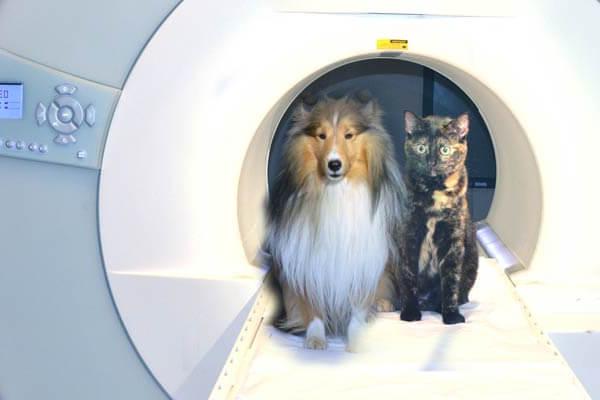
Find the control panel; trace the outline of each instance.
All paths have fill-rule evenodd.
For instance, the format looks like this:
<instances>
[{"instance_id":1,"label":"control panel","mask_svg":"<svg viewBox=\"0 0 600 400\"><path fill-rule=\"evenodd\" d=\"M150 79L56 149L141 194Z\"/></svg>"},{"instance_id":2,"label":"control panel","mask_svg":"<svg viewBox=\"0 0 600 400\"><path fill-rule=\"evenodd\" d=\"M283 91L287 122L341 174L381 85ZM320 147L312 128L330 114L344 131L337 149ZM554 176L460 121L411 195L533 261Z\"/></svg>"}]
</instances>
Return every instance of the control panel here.
<instances>
[{"instance_id":1,"label":"control panel","mask_svg":"<svg viewBox=\"0 0 600 400\"><path fill-rule=\"evenodd\" d=\"M84 122L91 127L95 124L96 112L93 104L89 104L85 109L85 114L83 107L74 95L77 90L76 86L67 83L63 83L54 88L58 94L53 100L48 107L42 102L38 103L35 111L37 123L41 126L47 121L57 134L54 140L55 143L64 145L77 142L74 133L82 126Z\"/></svg>"},{"instance_id":2,"label":"control panel","mask_svg":"<svg viewBox=\"0 0 600 400\"><path fill-rule=\"evenodd\" d=\"M99 169L103 150L109 125L120 91L116 89L79 78L18 57L0 50L0 156L19 158Z\"/></svg>"}]
</instances>

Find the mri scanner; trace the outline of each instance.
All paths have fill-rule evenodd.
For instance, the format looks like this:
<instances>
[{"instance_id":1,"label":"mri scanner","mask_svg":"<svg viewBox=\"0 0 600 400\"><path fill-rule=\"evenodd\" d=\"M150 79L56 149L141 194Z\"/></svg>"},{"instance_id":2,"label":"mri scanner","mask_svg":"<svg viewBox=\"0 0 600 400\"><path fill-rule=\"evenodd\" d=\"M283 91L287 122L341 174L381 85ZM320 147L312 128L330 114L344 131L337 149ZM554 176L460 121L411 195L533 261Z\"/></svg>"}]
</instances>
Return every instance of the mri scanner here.
<instances>
[{"instance_id":1,"label":"mri scanner","mask_svg":"<svg viewBox=\"0 0 600 400\"><path fill-rule=\"evenodd\" d=\"M282 117L305 88L325 74L352 63L382 58L427 66L457 84L476 105L491 134L496 160L496 189L488 216L479 228L480 245L491 259L484 261L482 279L491 283L479 292L507 302L504 326L513 314L524 323L501 335L535 338L508 353L499 362L521 379L510 396L557 381L556 392L600 397L596 376L600 375L600 263L596 256L598 216L597 162L599 149L600 55L596 48L600 34L600 5L596 0L515 2L441 1L291 1L107 0L103 2L0 0L0 395L1 399L138 399L265 398L270 393L289 394L300 388L269 385L278 369L304 377L299 369L286 369L285 364L302 362L306 350L294 347L295 339L265 326L273 301L266 270L257 262L264 225L262 204L268 191L268 163L272 140ZM555 373L537 377L533 364L519 363L534 343L543 344L539 351ZM472 326L486 337L495 337L484 313L472 312ZM339 365L342 354L333 345L320 361ZM266 354L280 343L291 343L288 358ZM377 329L412 329L390 317ZM407 40L407 48L380 45L386 39ZM488 345L502 347L502 336ZM327 392L327 381L320 381L321 393Z\"/></svg>"}]
</instances>

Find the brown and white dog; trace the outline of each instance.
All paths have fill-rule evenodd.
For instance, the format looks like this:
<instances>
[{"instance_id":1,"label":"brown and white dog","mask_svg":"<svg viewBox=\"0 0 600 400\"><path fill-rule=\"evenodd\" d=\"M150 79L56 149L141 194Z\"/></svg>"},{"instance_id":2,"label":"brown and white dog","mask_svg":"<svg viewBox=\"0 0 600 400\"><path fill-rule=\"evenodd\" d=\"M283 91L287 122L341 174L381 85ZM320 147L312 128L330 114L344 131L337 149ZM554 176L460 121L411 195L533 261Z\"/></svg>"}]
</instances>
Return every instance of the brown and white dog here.
<instances>
[{"instance_id":1,"label":"brown and white dog","mask_svg":"<svg viewBox=\"0 0 600 400\"><path fill-rule=\"evenodd\" d=\"M270 254L274 270L282 288L286 318L283 327L297 332L306 331L305 347L312 349L324 349L327 345L326 334L347 335L347 351L355 351L360 333L375 302L378 288L389 284L382 279L386 265L396 265L398 254L395 240L402 217L405 191L394 155L394 147L388 134L382 126L382 111L375 100L360 101L352 96L338 99L325 98L309 109L302 103L295 112L293 125L288 134L283 166L269 196L266 247Z\"/></svg>"}]
</instances>

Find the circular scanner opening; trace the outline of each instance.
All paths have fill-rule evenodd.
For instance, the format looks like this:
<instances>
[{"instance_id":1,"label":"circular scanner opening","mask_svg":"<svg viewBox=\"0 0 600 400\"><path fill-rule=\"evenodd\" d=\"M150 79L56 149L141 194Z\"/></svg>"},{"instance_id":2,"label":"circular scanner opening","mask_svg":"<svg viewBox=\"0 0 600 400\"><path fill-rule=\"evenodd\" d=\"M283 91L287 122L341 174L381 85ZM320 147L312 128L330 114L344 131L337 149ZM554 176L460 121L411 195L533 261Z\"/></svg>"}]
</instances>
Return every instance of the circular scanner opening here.
<instances>
[{"instance_id":1,"label":"circular scanner opening","mask_svg":"<svg viewBox=\"0 0 600 400\"><path fill-rule=\"evenodd\" d=\"M395 59L377 58L389 56L358 51L352 59L318 58L310 68L290 68L287 59L265 64L266 72L254 79L243 78L229 83L231 87L219 99L202 90L204 81L191 82L181 79L179 89L206 106L183 121L180 107L167 108L155 118L130 118L141 113L151 97L148 92L157 89L133 74L113 120L104 156L99 198L102 252L113 297L131 340L155 377L170 394L177 393L185 382L198 386L217 374L222 365L219 352L228 352L259 281L252 265L262 243L264 223L263 207L269 184L279 170L282 146L290 123L290 113L306 93L327 94L336 97L365 88L379 100L386 114L384 122L395 142L396 153L401 164L404 135L403 111L408 109L420 114L445 114L455 116L464 111L471 112L470 154L468 164L472 186L480 179L486 187L472 187L470 191L474 219L484 218L526 266L533 257L541 224L542 196L539 168L527 134L519 122L519 104L510 98L503 99L493 88L494 78L485 71L468 71L466 66L416 53L394 54ZM177 131L176 126L187 143L211 145L165 146L165 132ZM139 132L144 132L147 146L139 152ZM232 119L231 104L245 105ZM272 69L284 75L278 80L270 79ZM215 161L223 162L223 171L215 170ZM487 199L474 199L487 189ZM209 118L224 116L213 123ZM183 364L176 354L183 354Z\"/></svg>"},{"instance_id":2,"label":"circular scanner opening","mask_svg":"<svg viewBox=\"0 0 600 400\"><path fill-rule=\"evenodd\" d=\"M273 139L268 164L268 181L271 188L280 168L287 133L293 123L292 114L300 102L325 96L337 98L366 89L380 104L384 112L383 122L394 142L396 156L402 169L404 165L404 111L408 110L420 115L444 115L454 117L464 112L468 112L470 116L470 131L468 135L469 151L467 161L469 176L468 200L473 221L479 221L486 218L492 204L496 183L496 159L490 133L477 107L461 89L444 76L422 65L407 61L388 59L368 59L347 64L330 71L309 84L293 101L286 111L277 127Z\"/></svg>"}]
</instances>

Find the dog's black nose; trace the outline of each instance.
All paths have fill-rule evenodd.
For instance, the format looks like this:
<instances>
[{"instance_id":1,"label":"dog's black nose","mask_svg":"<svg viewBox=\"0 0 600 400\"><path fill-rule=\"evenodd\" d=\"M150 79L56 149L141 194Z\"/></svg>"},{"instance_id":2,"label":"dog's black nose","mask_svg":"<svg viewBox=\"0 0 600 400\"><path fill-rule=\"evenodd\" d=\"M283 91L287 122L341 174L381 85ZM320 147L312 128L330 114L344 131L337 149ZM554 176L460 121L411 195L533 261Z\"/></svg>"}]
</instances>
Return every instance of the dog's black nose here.
<instances>
[{"instance_id":1,"label":"dog's black nose","mask_svg":"<svg viewBox=\"0 0 600 400\"><path fill-rule=\"evenodd\" d=\"M342 165L342 163L340 160L336 159L332 160L331 159L328 163L328 167L332 172L336 172L341 169Z\"/></svg>"}]
</instances>

